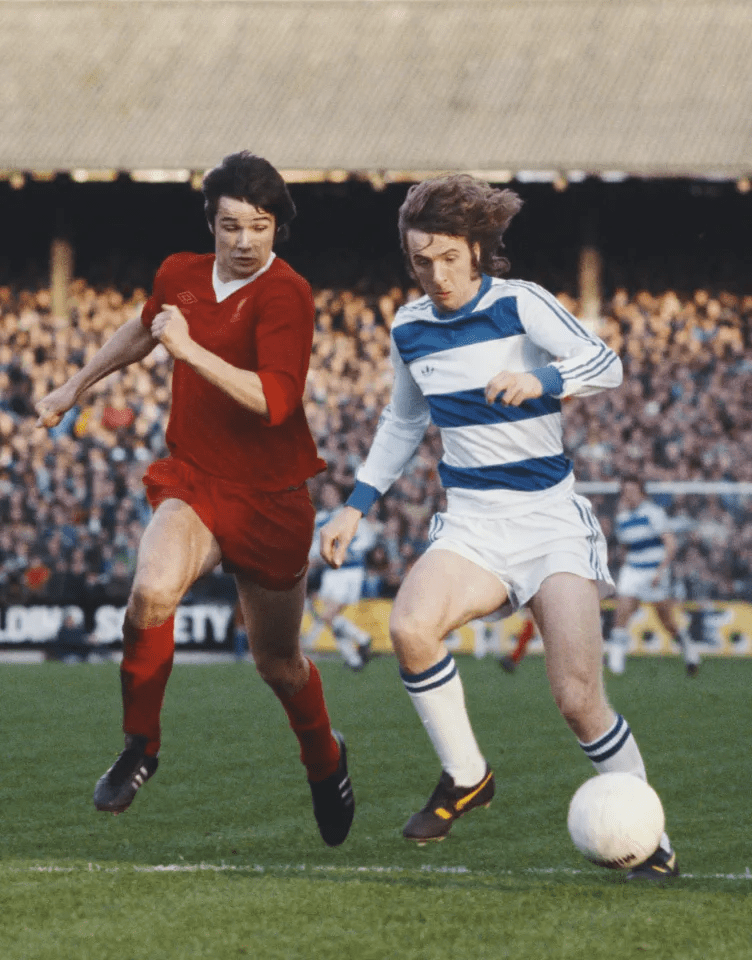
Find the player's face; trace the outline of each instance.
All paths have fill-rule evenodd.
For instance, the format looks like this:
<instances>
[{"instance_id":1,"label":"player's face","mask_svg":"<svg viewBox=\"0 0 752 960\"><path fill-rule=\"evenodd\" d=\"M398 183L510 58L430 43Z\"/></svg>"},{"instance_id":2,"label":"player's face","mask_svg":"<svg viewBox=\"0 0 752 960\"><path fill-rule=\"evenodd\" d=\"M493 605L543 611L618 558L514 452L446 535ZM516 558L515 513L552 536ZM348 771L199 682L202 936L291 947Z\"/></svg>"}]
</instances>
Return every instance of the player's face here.
<instances>
[{"instance_id":1,"label":"player's face","mask_svg":"<svg viewBox=\"0 0 752 960\"><path fill-rule=\"evenodd\" d=\"M621 499L624 506L628 509L632 510L639 506L644 497L640 486L632 481L628 481L623 486L621 493Z\"/></svg>"},{"instance_id":2,"label":"player's face","mask_svg":"<svg viewBox=\"0 0 752 960\"><path fill-rule=\"evenodd\" d=\"M472 250L465 238L439 234L429 234L415 229L407 231L406 240L408 256L418 282L440 312L454 312L473 299L480 287L481 278L474 264L473 252L476 258L480 255L479 245L475 244Z\"/></svg>"},{"instance_id":3,"label":"player's face","mask_svg":"<svg viewBox=\"0 0 752 960\"><path fill-rule=\"evenodd\" d=\"M214 226L216 264L219 279L224 282L248 278L265 265L271 253L276 229L276 220L273 215L243 200L222 196L218 203Z\"/></svg>"}]
</instances>

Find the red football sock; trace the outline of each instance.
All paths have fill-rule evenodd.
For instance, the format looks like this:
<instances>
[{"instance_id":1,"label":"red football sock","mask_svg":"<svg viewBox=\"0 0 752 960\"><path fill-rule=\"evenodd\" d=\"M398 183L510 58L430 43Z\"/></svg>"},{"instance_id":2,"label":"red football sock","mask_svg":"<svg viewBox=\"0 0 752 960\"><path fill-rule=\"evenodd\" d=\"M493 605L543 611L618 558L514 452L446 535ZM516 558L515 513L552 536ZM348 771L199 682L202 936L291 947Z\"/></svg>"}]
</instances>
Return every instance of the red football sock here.
<instances>
[{"instance_id":1,"label":"red football sock","mask_svg":"<svg viewBox=\"0 0 752 960\"><path fill-rule=\"evenodd\" d=\"M515 649L511 655L512 660L516 663L520 662L524 655L528 644L535 634L535 627L532 619L528 618L525 622L523 629L518 639Z\"/></svg>"},{"instance_id":2,"label":"red football sock","mask_svg":"<svg viewBox=\"0 0 752 960\"><path fill-rule=\"evenodd\" d=\"M123 729L126 734L148 737L145 754L153 756L158 753L160 745L160 716L166 685L172 669L174 652L174 617L170 617L160 626L144 629L135 628L126 618L123 629L124 649L120 671L123 703Z\"/></svg>"},{"instance_id":3,"label":"red football sock","mask_svg":"<svg viewBox=\"0 0 752 960\"><path fill-rule=\"evenodd\" d=\"M309 659L310 671L309 678L303 688L291 697L287 697L277 694L288 716L290 725L300 744L301 750L301 760L307 771L308 779L315 782L323 780L335 772L339 761L339 747L333 736L324 697L320 675L315 665Z\"/></svg>"}]
</instances>

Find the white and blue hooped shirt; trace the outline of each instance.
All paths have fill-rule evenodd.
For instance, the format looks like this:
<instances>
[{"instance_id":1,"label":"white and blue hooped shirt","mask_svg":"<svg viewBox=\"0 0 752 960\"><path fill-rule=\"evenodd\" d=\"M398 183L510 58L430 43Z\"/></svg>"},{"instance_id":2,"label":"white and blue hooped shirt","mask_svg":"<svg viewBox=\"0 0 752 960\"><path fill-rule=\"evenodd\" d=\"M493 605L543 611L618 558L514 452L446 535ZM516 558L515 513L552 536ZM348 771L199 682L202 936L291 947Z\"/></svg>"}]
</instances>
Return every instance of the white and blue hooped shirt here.
<instances>
[{"instance_id":1,"label":"white and blue hooped shirt","mask_svg":"<svg viewBox=\"0 0 752 960\"><path fill-rule=\"evenodd\" d=\"M457 312L439 313L427 295L398 309L391 331L394 382L390 404L384 410L369 455L358 471L356 488L347 502L364 513L398 478L413 455L430 421L440 429L443 453L438 469L452 511L476 514L489 507L513 508L561 485L571 488L572 463L563 452L561 402L564 397L594 393L621 384L622 366L618 356L562 306L555 297L534 283L483 276L478 294ZM517 407L485 402L485 385L501 371L534 373L543 384L543 395Z\"/></svg>"},{"instance_id":2,"label":"white and blue hooped shirt","mask_svg":"<svg viewBox=\"0 0 752 960\"><path fill-rule=\"evenodd\" d=\"M668 530L668 519L666 513L658 504L646 499L634 509L621 511L616 514L614 532L618 542L626 547L625 565L644 570L657 569L666 559L666 549L663 536Z\"/></svg>"}]
</instances>

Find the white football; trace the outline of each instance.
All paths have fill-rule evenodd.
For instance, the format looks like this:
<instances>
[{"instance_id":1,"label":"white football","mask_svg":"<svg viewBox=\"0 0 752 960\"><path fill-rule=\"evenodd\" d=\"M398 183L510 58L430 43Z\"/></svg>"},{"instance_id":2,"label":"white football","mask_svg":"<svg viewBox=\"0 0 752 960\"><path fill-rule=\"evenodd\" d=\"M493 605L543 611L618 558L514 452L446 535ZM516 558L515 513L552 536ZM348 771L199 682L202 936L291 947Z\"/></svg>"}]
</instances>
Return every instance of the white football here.
<instances>
[{"instance_id":1,"label":"white football","mask_svg":"<svg viewBox=\"0 0 752 960\"><path fill-rule=\"evenodd\" d=\"M613 772L596 775L582 784L572 798L569 808L567 825L573 843L586 858L596 864L613 869L629 869L642 863L656 851L664 830L665 818L661 801L654 789L643 780L633 774Z\"/></svg>"}]
</instances>

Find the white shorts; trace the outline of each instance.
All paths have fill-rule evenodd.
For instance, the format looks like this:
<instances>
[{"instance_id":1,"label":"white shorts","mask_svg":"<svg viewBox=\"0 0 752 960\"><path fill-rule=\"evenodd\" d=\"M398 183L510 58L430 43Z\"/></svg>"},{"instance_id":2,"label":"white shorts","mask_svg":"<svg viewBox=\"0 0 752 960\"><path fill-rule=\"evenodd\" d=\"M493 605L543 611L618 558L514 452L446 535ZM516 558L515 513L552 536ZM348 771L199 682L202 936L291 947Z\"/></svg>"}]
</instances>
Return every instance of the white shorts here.
<instances>
[{"instance_id":1,"label":"white shorts","mask_svg":"<svg viewBox=\"0 0 752 960\"><path fill-rule=\"evenodd\" d=\"M641 568L625 564L620 570L617 580L617 595L635 598L644 603L652 603L664 601L670 597L670 574L667 568L663 570L658 584L653 583L656 573L656 568Z\"/></svg>"},{"instance_id":2,"label":"white shorts","mask_svg":"<svg viewBox=\"0 0 752 960\"><path fill-rule=\"evenodd\" d=\"M429 549L443 549L455 552L495 575L504 585L508 594L508 601L492 616L484 619L499 619L510 615L527 604L538 591L544 580L554 573L568 572L597 582L601 597L610 596L614 591L614 583L608 569L606 540L589 501L573 492L564 498L546 502L540 510L524 511L515 516L495 517L464 516L448 513L437 513L432 519L429 531Z\"/></svg>"},{"instance_id":3,"label":"white shorts","mask_svg":"<svg viewBox=\"0 0 752 960\"><path fill-rule=\"evenodd\" d=\"M335 569L326 569L323 573L318 594L320 599L343 605L354 604L360 602L365 575L365 568L358 566Z\"/></svg>"}]
</instances>

